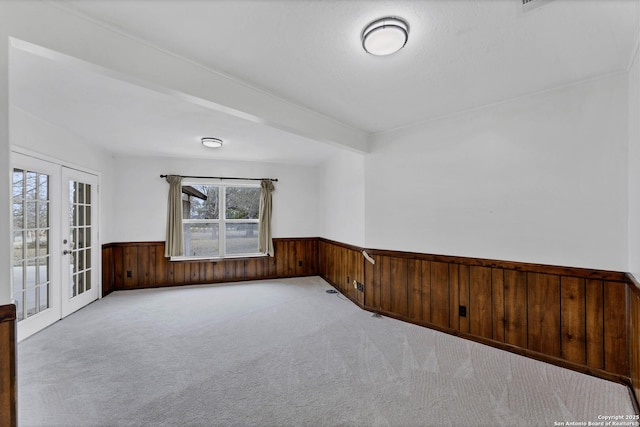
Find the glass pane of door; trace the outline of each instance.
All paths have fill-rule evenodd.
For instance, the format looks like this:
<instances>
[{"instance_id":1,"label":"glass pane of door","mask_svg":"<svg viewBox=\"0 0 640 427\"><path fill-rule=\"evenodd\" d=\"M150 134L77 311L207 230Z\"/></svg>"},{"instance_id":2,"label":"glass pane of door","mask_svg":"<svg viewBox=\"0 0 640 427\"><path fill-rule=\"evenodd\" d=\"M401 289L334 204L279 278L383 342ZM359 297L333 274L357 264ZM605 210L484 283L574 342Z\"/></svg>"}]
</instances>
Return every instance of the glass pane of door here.
<instances>
[{"instance_id":1,"label":"glass pane of door","mask_svg":"<svg viewBox=\"0 0 640 427\"><path fill-rule=\"evenodd\" d=\"M50 272L51 262L49 245L51 200L50 199L50 175L26 169L14 168L12 182L13 240L12 244L13 254L13 294L17 307L17 316L19 322L50 308L51 276Z\"/></svg>"},{"instance_id":2,"label":"glass pane of door","mask_svg":"<svg viewBox=\"0 0 640 427\"><path fill-rule=\"evenodd\" d=\"M92 236L93 225L91 220L92 216L91 194L92 190L91 184L71 180L69 183L69 234L68 238L69 250L69 295L72 298L92 289L92 264L91 260L92 246L91 234Z\"/></svg>"},{"instance_id":3,"label":"glass pane of door","mask_svg":"<svg viewBox=\"0 0 640 427\"><path fill-rule=\"evenodd\" d=\"M62 248L63 304L62 311L65 316L98 299L99 280L98 219L97 176L83 172L63 167L62 171L63 185L63 215Z\"/></svg>"}]
</instances>

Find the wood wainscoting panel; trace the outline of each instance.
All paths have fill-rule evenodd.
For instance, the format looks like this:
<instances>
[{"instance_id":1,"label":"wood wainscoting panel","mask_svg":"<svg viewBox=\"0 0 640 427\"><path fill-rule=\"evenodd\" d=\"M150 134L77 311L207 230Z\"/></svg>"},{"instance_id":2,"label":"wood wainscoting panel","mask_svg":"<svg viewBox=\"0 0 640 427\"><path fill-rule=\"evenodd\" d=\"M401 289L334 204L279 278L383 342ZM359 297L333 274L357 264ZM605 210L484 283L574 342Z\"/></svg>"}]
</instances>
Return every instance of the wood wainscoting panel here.
<instances>
[{"instance_id":1,"label":"wood wainscoting panel","mask_svg":"<svg viewBox=\"0 0 640 427\"><path fill-rule=\"evenodd\" d=\"M604 369L604 289L602 280L586 279L585 288L585 295L586 301L585 305L586 325L586 362L587 366L597 369Z\"/></svg>"},{"instance_id":2,"label":"wood wainscoting panel","mask_svg":"<svg viewBox=\"0 0 640 427\"><path fill-rule=\"evenodd\" d=\"M226 271L225 264L221 262L216 262L211 264L207 271L207 278L211 273L208 271L212 270L213 279L212 283L225 282L225 277Z\"/></svg>"},{"instance_id":3,"label":"wood wainscoting panel","mask_svg":"<svg viewBox=\"0 0 640 427\"><path fill-rule=\"evenodd\" d=\"M555 357L561 357L560 289L560 276L547 274L533 273L527 273L527 285L528 349L537 352Z\"/></svg>"},{"instance_id":4,"label":"wood wainscoting panel","mask_svg":"<svg viewBox=\"0 0 640 427\"><path fill-rule=\"evenodd\" d=\"M125 272L122 285L124 289L134 289L140 287L144 287L143 278L138 274L138 270L146 269L147 266L139 265L138 256L138 248L141 247L143 252L148 252L148 247L144 247L133 245L128 245L123 247L122 257L123 255L123 264L125 267Z\"/></svg>"},{"instance_id":5,"label":"wood wainscoting panel","mask_svg":"<svg viewBox=\"0 0 640 427\"><path fill-rule=\"evenodd\" d=\"M626 273L565 267L371 249L366 250L377 261L374 266L365 261L365 293L362 305L366 309L485 343L562 366L610 379L621 380L628 376L626 335L628 330L625 307Z\"/></svg>"},{"instance_id":6,"label":"wood wainscoting panel","mask_svg":"<svg viewBox=\"0 0 640 427\"><path fill-rule=\"evenodd\" d=\"M638 405L638 398L640 395L640 289L637 282L633 276L629 273L628 290L628 305L629 309L628 324L628 347L629 375L635 403ZM636 411L640 409L636 406Z\"/></svg>"},{"instance_id":7,"label":"wood wainscoting panel","mask_svg":"<svg viewBox=\"0 0 640 427\"><path fill-rule=\"evenodd\" d=\"M374 283L365 281L366 276L373 277L372 270L381 266L377 263L374 265L365 261L361 253L362 249L349 245L324 239L318 239L313 249L316 250L315 255L309 253L317 259L316 266L318 274L352 300L361 306L367 305L378 311L380 303L380 287L376 286L378 292L374 292ZM363 290L357 289L357 283L362 284ZM390 288L390 280L385 285Z\"/></svg>"},{"instance_id":8,"label":"wood wainscoting panel","mask_svg":"<svg viewBox=\"0 0 640 427\"><path fill-rule=\"evenodd\" d=\"M449 328L454 330L460 326L458 321L460 319L459 313L460 277L462 266L454 263L449 263Z\"/></svg>"},{"instance_id":9,"label":"wood wainscoting panel","mask_svg":"<svg viewBox=\"0 0 640 427\"><path fill-rule=\"evenodd\" d=\"M225 279L231 281L241 281L245 280L245 275L244 270L245 260L238 260L233 259L229 260L225 260L224 264L225 268ZM196 280L197 276L194 273L199 270L197 269L199 263L191 263L192 277L191 275L190 280Z\"/></svg>"},{"instance_id":10,"label":"wood wainscoting panel","mask_svg":"<svg viewBox=\"0 0 640 427\"><path fill-rule=\"evenodd\" d=\"M274 257L231 258L222 260L171 261L164 257L164 242L123 242L103 245L102 253L103 265L103 295L115 290L138 289L142 288L226 282L265 279L281 277L294 277L316 275L318 271L318 238L284 238L274 240Z\"/></svg>"},{"instance_id":11,"label":"wood wainscoting panel","mask_svg":"<svg viewBox=\"0 0 640 427\"><path fill-rule=\"evenodd\" d=\"M373 265L362 256L362 248L321 238L274 239L275 257L265 257L211 261L170 262L164 257L163 242L117 243L103 246L103 291L137 288L314 275L318 274L355 303L369 310L580 371L619 381L630 378L635 389L640 389L640 331L640 287L628 279L626 273L492 260L369 249L367 253L376 261ZM466 314L462 317L460 307L464 307Z\"/></svg>"},{"instance_id":12,"label":"wood wainscoting panel","mask_svg":"<svg viewBox=\"0 0 640 427\"><path fill-rule=\"evenodd\" d=\"M276 258L276 274L282 276L286 276L290 271L295 270L295 266L291 266L291 259L296 257L294 253L295 247L288 241L284 241L282 242L274 242L274 254L276 250L280 255L280 256Z\"/></svg>"},{"instance_id":13,"label":"wood wainscoting panel","mask_svg":"<svg viewBox=\"0 0 640 427\"><path fill-rule=\"evenodd\" d=\"M404 258L399 258L393 257L389 259L390 268L391 294L391 309L390 311L402 317L408 317L408 260Z\"/></svg>"},{"instance_id":14,"label":"wood wainscoting panel","mask_svg":"<svg viewBox=\"0 0 640 427\"><path fill-rule=\"evenodd\" d=\"M0 426L15 427L17 424L17 402L16 351L16 306L12 304L0 306Z\"/></svg>"},{"instance_id":15,"label":"wood wainscoting panel","mask_svg":"<svg viewBox=\"0 0 640 427\"><path fill-rule=\"evenodd\" d=\"M469 332L469 320L468 316L469 300L469 266L465 265L449 264L449 324L449 328L465 332ZM465 306L468 312L466 316L460 316L460 307Z\"/></svg>"},{"instance_id":16,"label":"wood wainscoting panel","mask_svg":"<svg viewBox=\"0 0 640 427\"><path fill-rule=\"evenodd\" d=\"M505 322L506 324L505 311L504 284L504 270L499 268L491 268L492 306L492 320L493 324L492 328L493 334L493 339L497 341L504 342L505 340Z\"/></svg>"},{"instance_id":17,"label":"wood wainscoting panel","mask_svg":"<svg viewBox=\"0 0 640 427\"><path fill-rule=\"evenodd\" d=\"M114 281L113 276L113 248L104 248L101 253L102 273L102 295L103 297L110 294L113 290L113 285Z\"/></svg>"},{"instance_id":18,"label":"wood wainscoting panel","mask_svg":"<svg viewBox=\"0 0 640 427\"><path fill-rule=\"evenodd\" d=\"M319 273L363 308L556 364L609 379L623 381L632 369L640 381L640 366L635 371L629 366L631 338L627 338L631 316L625 312L625 291L628 281L625 273L566 267L372 249L365 249L376 262L372 264L358 256L354 257L361 249L319 238ZM355 271L360 266L364 281L364 295L354 294L350 286L340 283L346 271ZM640 289L628 306L638 300L637 319L640 324ZM340 274L334 273L335 266L339 266ZM640 364L640 347L636 353Z\"/></svg>"},{"instance_id":19,"label":"wood wainscoting panel","mask_svg":"<svg viewBox=\"0 0 640 427\"><path fill-rule=\"evenodd\" d=\"M420 260L410 259L407 262L408 305L407 316L411 319L421 322L423 319L422 303L423 305L422 274L422 263Z\"/></svg>"},{"instance_id":20,"label":"wood wainscoting panel","mask_svg":"<svg viewBox=\"0 0 640 427\"><path fill-rule=\"evenodd\" d=\"M420 260L422 275L421 273L422 286L421 284L422 292L422 315L421 320L422 324L431 322L431 261Z\"/></svg>"},{"instance_id":21,"label":"wood wainscoting panel","mask_svg":"<svg viewBox=\"0 0 640 427\"><path fill-rule=\"evenodd\" d=\"M380 295L379 306L379 310L387 312L391 312L391 280L390 257L383 256L378 258L376 265L376 274L379 279Z\"/></svg>"},{"instance_id":22,"label":"wood wainscoting panel","mask_svg":"<svg viewBox=\"0 0 640 427\"><path fill-rule=\"evenodd\" d=\"M528 322L527 309L528 305L527 298L527 273L521 271L509 270L503 270L504 282L505 342L520 348L528 348Z\"/></svg>"},{"instance_id":23,"label":"wood wainscoting panel","mask_svg":"<svg viewBox=\"0 0 640 427\"><path fill-rule=\"evenodd\" d=\"M586 365L587 356L586 351L586 317L585 308L586 304L585 287L585 279L573 277L561 277L561 350L563 359L583 365Z\"/></svg>"},{"instance_id":24,"label":"wood wainscoting panel","mask_svg":"<svg viewBox=\"0 0 640 427\"><path fill-rule=\"evenodd\" d=\"M364 278L363 276L364 284L364 306L369 307L375 310L376 307L379 307L379 294L380 288L377 282L377 278L375 274L375 265L368 261L364 261L365 266L364 269ZM320 254L321 260L323 255L323 254L321 250ZM320 267L320 273L322 276L322 267ZM325 244L327 243L321 242Z\"/></svg>"},{"instance_id":25,"label":"wood wainscoting panel","mask_svg":"<svg viewBox=\"0 0 640 427\"><path fill-rule=\"evenodd\" d=\"M152 275L155 271L155 252L156 246L151 246L146 250L139 250L137 254L137 261L135 265L138 270L137 274L139 275L139 282L142 287L148 287L152 283ZM155 281L154 277L153 281Z\"/></svg>"},{"instance_id":26,"label":"wood wainscoting panel","mask_svg":"<svg viewBox=\"0 0 640 427\"><path fill-rule=\"evenodd\" d=\"M362 290L358 289L352 285L352 292L354 292L356 296L356 300L361 306L364 305L365 294L364 290L365 276L364 265L363 256L360 250L349 250L350 258L349 262L351 278L352 282L354 280L362 285ZM366 262L368 264L370 262Z\"/></svg>"},{"instance_id":27,"label":"wood wainscoting panel","mask_svg":"<svg viewBox=\"0 0 640 427\"><path fill-rule=\"evenodd\" d=\"M101 263L102 269L102 296L104 297L114 291L113 287L115 282L114 277L113 247L105 247L102 251Z\"/></svg>"},{"instance_id":28,"label":"wood wainscoting panel","mask_svg":"<svg viewBox=\"0 0 640 427\"><path fill-rule=\"evenodd\" d=\"M169 279L168 283L175 285L182 285L188 283L184 281L185 273L185 267L187 267L186 262L170 262L167 260L169 263ZM139 287L129 285L128 287L125 281L124 289L129 289ZM221 263L220 266L225 267ZM224 274L221 275L224 277Z\"/></svg>"},{"instance_id":29,"label":"wood wainscoting panel","mask_svg":"<svg viewBox=\"0 0 640 427\"><path fill-rule=\"evenodd\" d=\"M318 264L318 273L323 276L326 281L331 282L331 274L332 268L331 263L334 257L333 252L335 249L335 245L329 242L320 240L318 244Z\"/></svg>"},{"instance_id":30,"label":"wood wainscoting panel","mask_svg":"<svg viewBox=\"0 0 640 427\"><path fill-rule=\"evenodd\" d=\"M261 279L267 277L273 277L275 274L275 267L272 258L266 257L262 257L258 258L251 258L245 260L245 280L256 280ZM213 266L209 264L208 267L210 268Z\"/></svg>"},{"instance_id":31,"label":"wood wainscoting panel","mask_svg":"<svg viewBox=\"0 0 640 427\"><path fill-rule=\"evenodd\" d=\"M341 292L349 297L351 294L351 290L349 287L347 270L349 270L348 261L345 257L346 250L342 247L337 247L334 251L335 258L333 263L334 267L334 280L338 287Z\"/></svg>"},{"instance_id":32,"label":"wood wainscoting panel","mask_svg":"<svg viewBox=\"0 0 640 427\"><path fill-rule=\"evenodd\" d=\"M471 266L469 269L469 307L468 311L469 325L469 332L474 335L487 338L493 338L492 287L491 272L491 268L487 267Z\"/></svg>"},{"instance_id":33,"label":"wood wainscoting panel","mask_svg":"<svg viewBox=\"0 0 640 427\"><path fill-rule=\"evenodd\" d=\"M605 281L603 285L604 289L604 303L603 307L604 315L604 369L609 372L613 372L622 375L628 376L627 357L626 309L627 307L626 300L627 288L624 283Z\"/></svg>"},{"instance_id":34,"label":"wood wainscoting panel","mask_svg":"<svg viewBox=\"0 0 640 427\"><path fill-rule=\"evenodd\" d=\"M450 295L449 272L449 264L442 262L431 262L431 288L430 311L431 318L429 323L445 328L449 328L450 324Z\"/></svg>"},{"instance_id":35,"label":"wood wainscoting panel","mask_svg":"<svg viewBox=\"0 0 640 427\"><path fill-rule=\"evenodd\" d=\"M164 280L168 277L168 273L169 265L165 262L164 251L164 245L159 246L153 246L153 263L150 268L152 276L152 283L159 283Z\"/></svg>"},{"instance_id":36,"label":"wood wainscoting panel","mask_svg":"<svg viewBox=\"0 0 640 427\"><path fill-rule=\"evenodd\" d=\"M350 251L346 248L339 248L338 252L338 256L340 260L340 265L341 267L339 276L339 280L341 280L342 284L343 293L352 299L355 299L356 293L357 290L352 286L353 267L351 263Z\"/></svg>"},{"instance_id":37,"label":"wood wainscoting panel","mask_svg":"<svg viewBox=\"0 0 640 427\"><path fill-rule=\"evenodd\" d=\"M114 290L123 289L125 271L124 273L124 260L123 258L124 246L120 245L114 245L103 245L102 249L103 251L108 250L112 250L112 260L113 264L112 268L113 272L112 279L113 281L110 285L111 289ZM108 278L104 276L104 270L103 272L103 287L106 279ZM116 288L116 283L118 285Z\"/></svg>"}]
</instances>

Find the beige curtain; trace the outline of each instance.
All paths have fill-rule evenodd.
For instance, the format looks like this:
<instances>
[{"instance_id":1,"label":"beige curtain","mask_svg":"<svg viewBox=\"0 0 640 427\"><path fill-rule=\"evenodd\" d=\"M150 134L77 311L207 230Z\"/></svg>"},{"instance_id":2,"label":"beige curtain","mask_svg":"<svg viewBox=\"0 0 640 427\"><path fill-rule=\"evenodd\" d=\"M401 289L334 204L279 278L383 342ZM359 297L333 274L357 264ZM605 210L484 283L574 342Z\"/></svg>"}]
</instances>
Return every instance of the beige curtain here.
<instances>
[{"instance_id":1,"label":"beige curtain","mask_svg":"<svg viewBox=\"0 0 640 427\"><path fill-rule=\"evenodd\" d=\"M272 211L272 193L275 189L273 182L270 180L261 180L261 192L259 218L259 251L267 254L272 257L274 256L274 251L272 239L271 223Z\"/></svg>"},{"instance_id":2,"label":"beige curtain","mask_svg":"<svg viewBox=\"0 0 640 427\"><path fill-rule=\"evenodd\" d=\"M165 241L165 257L178 256L184 256L184 251L182 220L183 215L182 208L182 191L181 187L182 177L178 175L167 175L166 180L170 185L168 197L167 210L166 243Z\"/></svg>"}]
</instances>

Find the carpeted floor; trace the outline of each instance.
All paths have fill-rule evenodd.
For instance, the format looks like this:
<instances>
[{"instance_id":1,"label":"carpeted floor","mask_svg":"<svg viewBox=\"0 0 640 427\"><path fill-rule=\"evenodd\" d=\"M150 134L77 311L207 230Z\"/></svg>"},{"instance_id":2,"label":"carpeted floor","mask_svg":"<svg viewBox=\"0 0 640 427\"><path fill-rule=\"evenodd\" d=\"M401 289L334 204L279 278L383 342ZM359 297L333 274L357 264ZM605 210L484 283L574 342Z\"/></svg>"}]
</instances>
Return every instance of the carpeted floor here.
<instances>
[{"instance_id":1,"label":"carpeted floor","mask_svg":"<svg viewBox=\"0 0 640 427\"><path fill-rule=\"evenodd\" d=\"M598 415L626 415L634 412L626 387L577 373L455 337L388 318L374 318L343 297L324 292L331 287L318 277L219 285L116 292L96 302L19 344L18 355L19 426L488 426L554 426L554 422L598 421Z\"/></svg>"}]
</instances>

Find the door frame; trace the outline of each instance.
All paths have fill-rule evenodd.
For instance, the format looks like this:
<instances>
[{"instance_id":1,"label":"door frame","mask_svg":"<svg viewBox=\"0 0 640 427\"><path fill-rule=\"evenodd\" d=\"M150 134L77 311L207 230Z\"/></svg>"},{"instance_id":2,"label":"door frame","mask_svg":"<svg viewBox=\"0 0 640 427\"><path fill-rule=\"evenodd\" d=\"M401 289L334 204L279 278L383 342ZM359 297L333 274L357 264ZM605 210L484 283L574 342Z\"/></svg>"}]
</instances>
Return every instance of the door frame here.
<instances>
[{"instance_id":1,"label":"door frame","mask_svg":"<svg viewBox=\"0 0 640 427\"><path fill-rule=\"evenodd\" d=\"M94 269L95 275L94 283L97 290L97 300L102 299L102 257L101 220L100 208L101 202L100 185L102 177L100 172L57 158L18 146L10 145L10 173L14 168L16 155L32 158L38 161L48 163L58 170L57 185L56 189L58 201L56 212L57 218L56 223L60 231L49 248L52 253L58 251L57 262L58 266L62 265L62 212L62 184L63 168L75 170L95 176L97 180L96 195L96 210L95 208L97 235L95 249L97 253L96 264ZM58 294L60 299L58 302L59 310L57 317L50 325L72 313L63 314L61 298L67 294L63 289L61 268L57 267L57 277L60 285ZM17 342L21 341L46 327L22 327L18 321ZM11 212L9 218L10 235L13 235L13 214ZM13 267L9 275L12 297L13 299Z\"/></svg>"}]
</instances>

